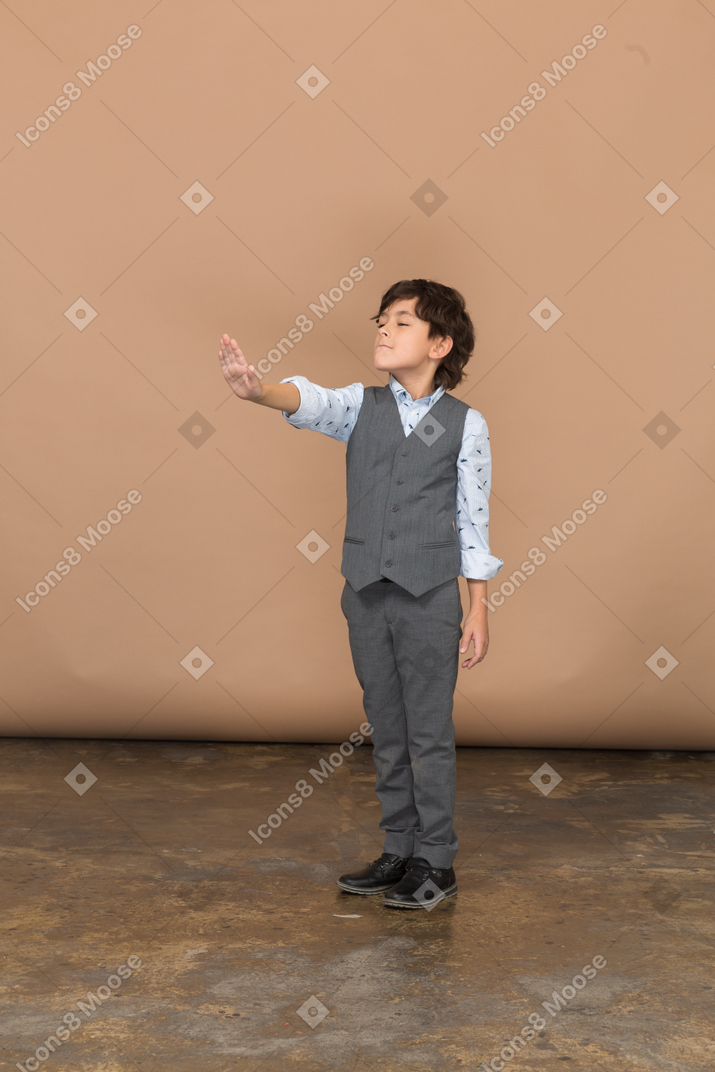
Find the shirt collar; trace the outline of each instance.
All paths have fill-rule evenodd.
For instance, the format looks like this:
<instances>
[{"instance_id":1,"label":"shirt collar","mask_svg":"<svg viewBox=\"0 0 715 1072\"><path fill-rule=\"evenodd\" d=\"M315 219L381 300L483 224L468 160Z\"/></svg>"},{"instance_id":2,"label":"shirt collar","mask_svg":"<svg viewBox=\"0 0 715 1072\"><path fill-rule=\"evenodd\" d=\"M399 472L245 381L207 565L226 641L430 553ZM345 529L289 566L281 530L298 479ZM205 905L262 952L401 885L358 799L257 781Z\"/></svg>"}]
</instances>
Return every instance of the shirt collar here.
<instances>
[{"instance_id":1,"label":"shirt collar","mask_svg":"<svg viewBox=\"0 0 715 1072\"><path fill-rule=\"evenodd\" d=\"M412 404L416 404L414 400L407 389L403 387L390 372L389 384L397 401L406 400ZM431 395L425 397L417 400L417 402L424 402L429 400L436 402L445 391L444 385L440 384Z\"/></svg>"}]
</instances>

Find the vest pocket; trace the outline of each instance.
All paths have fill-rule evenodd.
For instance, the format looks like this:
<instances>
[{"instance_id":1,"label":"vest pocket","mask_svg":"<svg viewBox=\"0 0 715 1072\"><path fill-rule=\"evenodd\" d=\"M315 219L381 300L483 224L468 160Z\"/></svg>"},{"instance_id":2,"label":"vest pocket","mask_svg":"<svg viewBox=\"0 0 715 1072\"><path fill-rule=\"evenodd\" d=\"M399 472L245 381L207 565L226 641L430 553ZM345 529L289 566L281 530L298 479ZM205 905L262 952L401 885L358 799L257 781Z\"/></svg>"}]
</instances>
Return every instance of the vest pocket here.
<instances>
[{"instance_id":1,"label":"vest pocket","mask_svg":"<svg viewBox=\"0 0 715 1072\"><path fill-rule=\"evenodd\" d=\"M344 542L354 543L359 544L365 544L365 539L348 536L344 536Z\"/></svg>"},{"instance_id":2,"label":"vest pocket","mask_svg":"<svg viewBox=\"0 0 715 1072\"><path fill-rule=\"evenodd\" d=\"M449 540L447 541L419 543L418 547L422 549L433 549L445 547L457 547L458 545L456 540Z\"/></svg>"}]
</instances>

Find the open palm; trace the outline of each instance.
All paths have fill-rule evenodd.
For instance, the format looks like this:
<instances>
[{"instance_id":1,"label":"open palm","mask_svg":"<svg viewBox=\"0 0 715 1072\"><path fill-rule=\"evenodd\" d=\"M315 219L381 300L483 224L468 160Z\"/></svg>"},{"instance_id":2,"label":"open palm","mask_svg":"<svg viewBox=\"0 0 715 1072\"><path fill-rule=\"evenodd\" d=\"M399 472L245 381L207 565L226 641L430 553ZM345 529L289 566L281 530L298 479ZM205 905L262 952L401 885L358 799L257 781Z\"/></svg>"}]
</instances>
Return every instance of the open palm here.
<instances>
[{"instance_id":1,"label":"open palm","mask_svg":"<svg viewBox=\"0 0 715 1072\"><path fill-rule=\"evenodd\" d=\"M232 339L225 333L220 340L219 358L225 379L234 392L241 398L247 400L254 400L261 397L262 391L261 383L256 375L254 366L248 364L235 339Z\"/></svg>"}]
</instances>

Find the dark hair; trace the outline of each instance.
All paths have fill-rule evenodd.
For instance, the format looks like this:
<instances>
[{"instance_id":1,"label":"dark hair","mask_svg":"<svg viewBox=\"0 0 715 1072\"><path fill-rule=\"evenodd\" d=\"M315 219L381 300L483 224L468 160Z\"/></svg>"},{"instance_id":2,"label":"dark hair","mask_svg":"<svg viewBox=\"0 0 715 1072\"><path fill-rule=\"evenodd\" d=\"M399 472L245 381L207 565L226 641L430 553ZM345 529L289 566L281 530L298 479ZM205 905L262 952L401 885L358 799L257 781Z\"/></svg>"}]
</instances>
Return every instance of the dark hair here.
<instances>
[{"instance_id":1,"label":"dark hair","mask_svg":"<svg viewBox=\"0 0 715 1072\"><path fill-rule=\"evenodd\" d=\"M435 386L443 385L446 391L454 389L464 378L463 369L473 352L475 341L475 330L463 297L457 290L432 280L413 279L397 281L383 294L378 314L370 318L376 321L394 302L403 298L417 298L414 315L430 324L429 339L445 336L452 337L452 348L435 370Z\"/></svg>"}]
</instances>

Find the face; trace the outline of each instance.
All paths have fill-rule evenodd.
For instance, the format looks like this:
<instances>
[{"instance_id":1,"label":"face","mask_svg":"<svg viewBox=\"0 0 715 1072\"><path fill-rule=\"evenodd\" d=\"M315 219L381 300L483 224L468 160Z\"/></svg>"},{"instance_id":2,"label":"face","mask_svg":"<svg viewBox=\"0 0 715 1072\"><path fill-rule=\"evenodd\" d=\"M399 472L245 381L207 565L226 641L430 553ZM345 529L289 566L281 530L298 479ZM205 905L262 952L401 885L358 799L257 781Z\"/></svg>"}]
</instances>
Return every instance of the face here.
<instances>
[{"instance_id":1,"label":"face","mask_svg":"<svg viewBox=\"0 0 715 1072\"><path fill-rule=\"evenodd\" d=\"M402 369L415 369L432 364L435 369L452 347L452 338L441 339L435 338L428 340L429 323L416 317L414 309L418 298L400 299L392 304L378 319L374 353L374 362L376 369L393 372Z\"/></svg>"}]
</instances>

